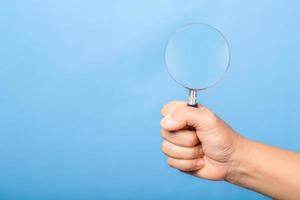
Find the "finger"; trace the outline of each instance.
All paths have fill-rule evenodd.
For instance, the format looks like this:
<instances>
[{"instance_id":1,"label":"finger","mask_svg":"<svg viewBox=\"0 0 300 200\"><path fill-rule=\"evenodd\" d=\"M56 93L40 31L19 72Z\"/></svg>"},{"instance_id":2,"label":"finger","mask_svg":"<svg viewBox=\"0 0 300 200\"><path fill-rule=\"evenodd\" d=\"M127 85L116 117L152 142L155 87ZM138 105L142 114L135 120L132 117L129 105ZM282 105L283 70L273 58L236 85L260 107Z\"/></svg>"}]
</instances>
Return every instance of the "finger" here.
<instances>
[{"instance_id":1,"label":"finger","mask_svg":"<svg viewBox=\"0 0 300 200\"><path fill-rule=\"evenodd\" d=\"M184 147L193 147L199 144L200 142L196 134L195 130L181 130L174 132L170 132L164 129L161 129L161 134L164 139L176 145Z\"/></svg>"},{"instance_id":2,"label":"finger","mask_svg":"<svg viewBox=\"0 0 300 200\"><path fill-rule=\"evenodd\" d=\"M203 157L203 152L201 146L201 145L196 146L194 147L188 148L175 145L165 140L162 145L162 151L169 157L170 157L178 159L194 159Z\"/></svg>"},{"instance_id":3,"label":"finger","mask_svg":"<svg viewBox=\"0 0 300 200\"><path fill-rule=\"evenodd\" d=\"M186 105L186 102L182 101L171 101L171 102L166 104L161 110L162 117L163 116L165 116L171 113L177 109L179 107L177 106L182 106Z\"/></svg>"},{"instance_id":4,"label":"finger","mask_svg":"<svg viewBox=\"0 0 300 200\"><path fill-rule=\"evenodd\" d=\"M187 104L188 103L184 101L180 101L176 100L178 101L174 100L176 101L172 101L168 103L165 105L164 106L161 110L162 117L163 116L165 116L172 113L174 111L180 106L186 106ZM200 108L204 107L200 104L198 104L198 108L202 109Z\"/></svg>"},{"instance_id":5,"label":"finger","mask_svg":"<svg viewBox=\"0 0 300 200\"><path fill-rule=\"evenodd\" d=\"M163 128L169 131L176 131L188 126L194 127L196 129L201 129L205 127L209 127L215 123L217 119L217 117L210 111L204 107L202 106L200 109L187 106L179 106L171 113L173 114L169 114L162 119L161 124L162 128Z\"/></svg>"},{"instance_id":6,"label":"finger","mask_svg":"<svg viewBox=\"0 0 300 200\"><path fill-rule=\"evenodd\" d=\"M185 172L189 172L201 169L204 165L204 160L201 158L202 159L185 160L176 159L169 157L168 158L168 164L172 167L180 170Z\"/></svg>"}]
</instances>

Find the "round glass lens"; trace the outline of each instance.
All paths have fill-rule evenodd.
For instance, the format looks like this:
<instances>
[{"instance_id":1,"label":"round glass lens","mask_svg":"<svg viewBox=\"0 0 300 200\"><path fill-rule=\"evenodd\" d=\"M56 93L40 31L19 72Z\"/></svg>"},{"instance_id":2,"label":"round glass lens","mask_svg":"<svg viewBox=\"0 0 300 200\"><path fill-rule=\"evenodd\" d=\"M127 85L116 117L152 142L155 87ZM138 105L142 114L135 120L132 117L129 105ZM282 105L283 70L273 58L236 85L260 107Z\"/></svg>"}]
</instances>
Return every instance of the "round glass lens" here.
<instances>
[{"instance_id":1,"label":"round glass lens","mask_svg":"<svg viewBox=\"0 0 300 200\"><path fill-rule=\"evenodd\" d=\"M227 70L230 62L230 50L229 45L226 39L220 31L210 25L198 23L199 24L190 24L179 29L174 32L167 43L165 55L165 60L168 71L172 78L180 84L189 89L194 89L198 90L205 89L214 85L219 81Z\"/></svg>"}]
</instances>

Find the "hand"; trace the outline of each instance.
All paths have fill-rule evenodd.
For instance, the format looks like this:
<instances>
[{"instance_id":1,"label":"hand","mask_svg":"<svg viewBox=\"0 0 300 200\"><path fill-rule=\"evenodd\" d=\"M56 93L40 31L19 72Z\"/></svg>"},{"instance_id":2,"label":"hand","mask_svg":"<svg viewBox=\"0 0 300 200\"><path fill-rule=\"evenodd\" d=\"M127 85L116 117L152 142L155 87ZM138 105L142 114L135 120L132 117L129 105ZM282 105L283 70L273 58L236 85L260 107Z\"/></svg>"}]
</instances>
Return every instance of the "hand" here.
<instances>
[{"instance_id":1,"label":"hand","mask_svg":"<svg viewBox=\"0 0 300 200\"><path fill-rule=\"evenodd\" d=\"M172 102L164 106L161 112L164 117L161 122L161 133L164 140L162 146L162 151L168 156L168 163L170 166L198 177L213 180L224 180L228 176L231 166L240 160L242 152L244 139L233 130L224 122L213 113L203 106L198 106L198 108L188 107L185 102Z\"/></svg>"}]
</instances>

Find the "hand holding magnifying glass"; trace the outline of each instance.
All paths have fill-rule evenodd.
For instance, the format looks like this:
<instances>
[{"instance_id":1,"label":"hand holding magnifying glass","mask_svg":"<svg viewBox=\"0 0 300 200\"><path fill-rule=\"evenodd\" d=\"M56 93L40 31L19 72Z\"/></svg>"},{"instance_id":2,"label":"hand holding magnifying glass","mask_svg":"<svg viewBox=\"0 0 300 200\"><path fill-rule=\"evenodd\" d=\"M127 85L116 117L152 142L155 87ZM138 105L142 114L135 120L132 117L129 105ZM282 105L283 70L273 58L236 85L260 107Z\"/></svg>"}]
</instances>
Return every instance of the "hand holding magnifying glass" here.
<instances>
[{"instance_id":1,"label":"hand holding magnifying glass","mask_svg":"<svg viewBox=\"0 0 300 200\"><path fill-rule=\"evenodd\" d=\"M179 170L200 178L211 180L223 180L258 192L274 199L300 199L300 175L299 171L300 161L300 154L295 152L289 151L266 145L244 138L236 132L215 114L208 109L204 107L197 109L186 106L186 103L177 101L165 105L161 111L163 118L161 122L161 134L163 138L162 150L167 157L167 161L170 166ZM188 106L197 107L197 91L206 89L215 85L221 78L227 70L230 62L230 49L227 41L220 31L206 24L190 24L175 31L169 40L166 49L166 63L169 73L174 80L189 90Z\"/></svg>"},{"instance_id":2,"label":"hand holding magnifying glass","mask_svg":"<svg viewBox=\"0 0 300 200\"><path fill-rule=\"evenodd\" d=\"M178 29L172 34L167 44L165 52L165 62L170 76L179 84L188 89L189 93L188 102L189 106L197 107L197 92L211 87L218 83L228 69L230 61L230 48L227 40L219 30L209 25L201 23L192 23L194 24L189 24Z\"/></svg>"}]
</instances>

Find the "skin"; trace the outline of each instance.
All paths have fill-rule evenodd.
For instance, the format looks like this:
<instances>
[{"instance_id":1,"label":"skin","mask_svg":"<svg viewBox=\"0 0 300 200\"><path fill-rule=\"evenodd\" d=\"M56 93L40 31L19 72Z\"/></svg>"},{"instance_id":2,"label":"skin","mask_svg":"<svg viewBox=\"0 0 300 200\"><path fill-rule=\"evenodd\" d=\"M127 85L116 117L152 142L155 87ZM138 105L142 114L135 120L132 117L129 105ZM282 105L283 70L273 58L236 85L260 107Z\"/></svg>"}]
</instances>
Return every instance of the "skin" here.
<instances>
[{"instance_id":1,"label":"skin","mask_svg":"<svg viewBox=\"0 0 300 200\"><path fill-rule=\"evenodd\" d=\"M161 111L163 118L161 122L161 134L163 138L162 151L166 154L168 164L172 167L184 172L200 178L212 180L223 180L258 192L275 199L300 199L300 154L266 145L249 140L236 133L233 129L207 108L203 106L196 108L186 106L186 102L178 101L174 101L165 105Z\"/></svg>"}]
</instances>

